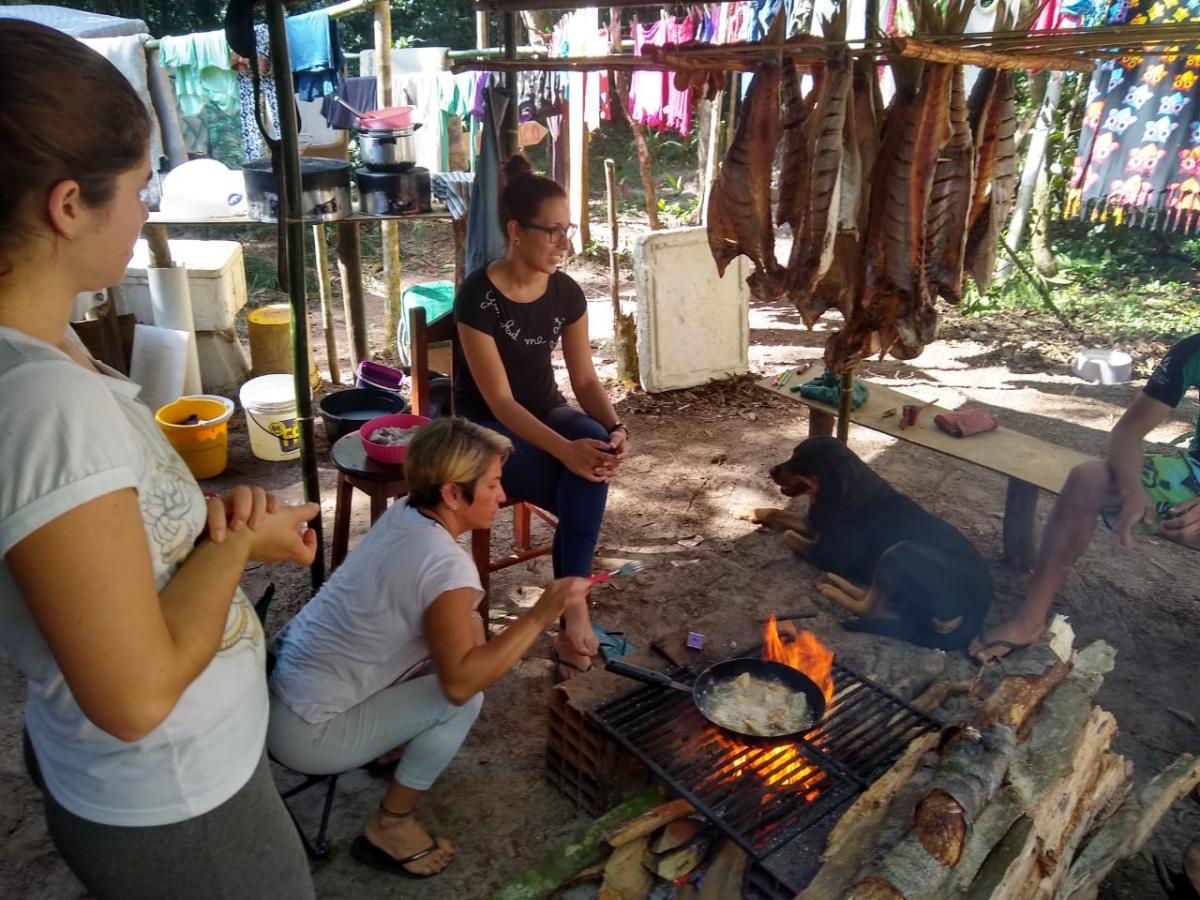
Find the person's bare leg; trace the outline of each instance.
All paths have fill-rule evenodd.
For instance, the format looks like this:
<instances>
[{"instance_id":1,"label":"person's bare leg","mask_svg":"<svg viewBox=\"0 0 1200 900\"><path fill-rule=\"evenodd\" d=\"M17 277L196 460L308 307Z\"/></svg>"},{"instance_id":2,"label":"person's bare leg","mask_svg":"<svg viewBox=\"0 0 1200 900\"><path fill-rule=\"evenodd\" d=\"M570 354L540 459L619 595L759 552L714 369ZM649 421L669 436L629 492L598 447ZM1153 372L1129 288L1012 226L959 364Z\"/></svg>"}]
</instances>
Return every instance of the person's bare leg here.
<instances>
[{"instance_id":1,"label":"person's bare leg","mask_svg":"<svg viewBox=\"0 0 1200 900\"><path fill-rule=\"evenodd\" d=\"M981 661L1004 656L1010 649L1002 645L984 649L989 642L1004 641L1019 645L1027 644L1037 640L1045 629L1047 616L1054 599L1074 564L1086 550L1095 531L1097 517L1101 509L1117 503L1110 471L1104 460L1080 464L1072 470L1045 526L1037 562L1021 606L1013 617L989 629L972 643L969 653Z\"/></svg>"},{"instance_id":2,"label":"person's bare leg","mask_svg":"<svg viewBox=\"0 0 1200 900\"><path fill-rule=\"evenodd\" d=\"M421 852L434 843L434 839L422 827L416 817L416 807L423 792L392 782L378 808L372 811L364 827L364 835L374 845L397 859L402 859ZM456 849L450 841L439 837L435 850L404 867L416 874L427 874L439 872L449 864L453 857Z\"/></svg>"},{"instance_id":3,"label":"person's bare leg","mask_svg":"<svg viewBox=\"0 0 1200 900\"><path fill-rule=\"evenodd\" d=\"M599 642L592 627L588 610L582 607L573 607L564 611L559 632L553 640L553 646L558 662L559 678L564 680L589 669L595 655L599 648Z\"/></svg>"}]
</instances>

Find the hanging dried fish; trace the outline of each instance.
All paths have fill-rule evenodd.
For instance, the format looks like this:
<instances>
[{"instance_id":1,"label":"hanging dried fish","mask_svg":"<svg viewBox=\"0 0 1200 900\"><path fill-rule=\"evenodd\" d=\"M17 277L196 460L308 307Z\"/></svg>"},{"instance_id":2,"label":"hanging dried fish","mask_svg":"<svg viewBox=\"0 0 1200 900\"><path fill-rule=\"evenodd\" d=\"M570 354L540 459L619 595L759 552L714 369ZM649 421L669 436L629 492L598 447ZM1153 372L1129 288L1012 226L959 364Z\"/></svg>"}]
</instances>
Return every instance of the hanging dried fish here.
<instances>
[{"instance_id":1,"label":"hanging dried fish","mask_svg":"<svg viewBox=\"0 0 1200 900\"><path fill-rule=\"evenodd\" d=\"M950 98L951 139L939 157L934 175L925 227L929 289L949 302L958 303L962 297L963 259L967 235L967 222L974 183L975 150L971 134L961 68L957 67L953 70Z\"/></svg>"},{"instance_id":2,"label":"hanging dried fish","mask_svg":"<svg viewBox=\"0 0 1200 900\"><path fill-rule=\"evenodd\" d=\"M803 232L795 237L789 263L789 295L795 300L807 296L829 268L832 260L839 215L842 177L842 161L845 150L845 121L847 117L851 73L849 55L843 50L829 55L821 91L813 117L812 169Z\"/></svg>"},{"instance_id":3,"label":"hanging dried fish","mask_svg":"<svg viewBox=\"0 0 1200 900\"><path fill-rule=\"evenodd\" d=\"M985 171L977 173L977 181L972 210L965 252L965 266L981 293L988 291L995 266L995 260L1001 233L1012 207L1016 176L1014 95L1011 79L1006 71L997 71L982 136L984 143L979 156L979 166L989 166L990 182L981 186Z\"/></svg>"},{"instance_id":4,"label":"hanging dried fish","mask_svg":"<svg viewBox=\"0 0 1200 900\"><path fill-rule=\"evenodd\" d=\"M854 62L852 94L854 129L858 149L860 176L859 216L857 226L858 233L865 235L870 204L872 175L879 150L879 126L878 83L873 71L874 62L864 59L859 59Z\"/></svg>"},{"instance_id":5,"label":"hanging dried fish","mask_svg":"<svg viewBox=\"0 0 1200 900\"><path fill-rule=\"evenodd\" d=\"M811 169L805 125L807 105L801 90L799 74L791 58L783 62L781 77L782 129L782 158L776 224L791 225L795 233L802 230L807 207L808 183Z\"/></svg>"},{"instance_id":6,"label":"hanging dried fish","mask_svg":"<svg viewBox=\"0 0 1200 900\"><path fill-rule=\"evenodd\" d=\"M783 272L775 258L770 186L773 157L782 132L779 104L780 66L778 54L769 54L755 74L732 142L713 187L707 211L707 229L710 248L721 276L734 258L745 253L752 261L756 269L747 280L753 295L759 299L772 300L782 295L785 286Z\"/></svg>"}]
</instances>

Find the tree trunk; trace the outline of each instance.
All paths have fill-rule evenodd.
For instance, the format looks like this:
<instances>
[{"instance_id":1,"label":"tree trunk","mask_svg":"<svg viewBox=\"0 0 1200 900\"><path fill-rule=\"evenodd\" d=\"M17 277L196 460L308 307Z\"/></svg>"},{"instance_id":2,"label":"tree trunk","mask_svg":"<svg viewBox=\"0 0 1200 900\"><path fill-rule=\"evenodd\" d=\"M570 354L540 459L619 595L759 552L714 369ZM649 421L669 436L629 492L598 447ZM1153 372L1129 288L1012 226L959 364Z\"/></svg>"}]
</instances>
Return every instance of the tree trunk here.
<instances>
[{"instance_id":1,"label":"tree trunk","mask_svg":"<svg viewBox=\"0 0 1200 900\"><path fill-rule=\"evenodd\" d=\"M609 254L611 299L613 310L614 342L614 355L617 361L617 373L619 381L635 383L639 382L639 368L637 354L636 317L622 313L620 298L618 243L619 232L615 162L606 158L605 166L610 242Z\"/></svg>"},{"instance_id":2,"label":"tree trunk","mask_svg":"<svg viewBox=\"0 0 1200 900\"><path fill-rule=\"evenodd\" d=\"M640 172L645 198L645 204L650 230L656 230L660 227L658 218L657 199L651 168L650 152L645 136L644 126L634 122L628 113L629 86L630 76L628 72L617 72L614 77L610 77L610 82L613 86L615 105L621 111L633 134L638 154Z\"/></svg>"},{"instance_id":3,"label":"tree trunk","mask_svg":"<svg viewBox=\"0 0 1200 900\"><path fill-rule=\"evenodd\" d=\"M1039 173L1033 200L1034 212L1033 226L1030 238L1031 253L1035 267L1042 276L1048 278L1055 276L1058 272L1056 260L1049 242L1050 196L1049 180L1044 166Z\"/></svg>"},{"instance_id":4,"label":"tree trunk","mask_svg":"<svg viewBox=\"0 0 1200 900\"><path fill-rule=\"evenodd\" d=\"M1013 211L1008 227L1006 240L1009 247L1015 251L1020 249L1033 204L1035 190L1039 174L1043 170L1049 138L1053 125L1055 110L1061 97L1064 73L1052 71L1049 75L1045 91L1032 128ZM1001 280L1008 277L1012 264L1006 257L999 266L997 277Z\"/></svg>"}]
</instances>

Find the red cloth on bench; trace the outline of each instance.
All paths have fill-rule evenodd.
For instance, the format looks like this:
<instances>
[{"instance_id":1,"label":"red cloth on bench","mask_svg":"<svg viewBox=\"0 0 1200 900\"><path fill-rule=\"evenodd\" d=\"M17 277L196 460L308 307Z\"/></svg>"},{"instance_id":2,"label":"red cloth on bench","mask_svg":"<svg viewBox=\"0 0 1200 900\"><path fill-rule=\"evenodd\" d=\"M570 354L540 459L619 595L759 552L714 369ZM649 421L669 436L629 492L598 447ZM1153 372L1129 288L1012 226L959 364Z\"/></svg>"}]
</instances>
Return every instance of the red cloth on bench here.
<instances>
[{"instance_id":1,"label":"red cloth on bench","mask_svg":"<svg viewBox=\"0 0 1200 900\"><path fill-rule=\"evenodd\" d=\"M935 417L935 425L947 434L960 438L997 429L998 425L994 418L984 409L970 409L940 414Z\"/></svg>"}]
</instances>

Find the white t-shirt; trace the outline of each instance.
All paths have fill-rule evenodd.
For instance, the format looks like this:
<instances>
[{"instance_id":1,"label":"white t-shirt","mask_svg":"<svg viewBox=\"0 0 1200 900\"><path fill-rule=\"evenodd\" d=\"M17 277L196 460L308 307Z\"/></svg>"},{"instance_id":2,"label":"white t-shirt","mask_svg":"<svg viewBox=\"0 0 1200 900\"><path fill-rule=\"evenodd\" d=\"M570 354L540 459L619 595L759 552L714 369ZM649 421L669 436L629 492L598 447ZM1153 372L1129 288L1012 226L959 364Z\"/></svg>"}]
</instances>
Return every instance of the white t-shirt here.
<instances>
[{"instance_id":1,"label":"white t-shirt","mask_svg":"<svg viewBox=\"0 0 1200 900\"><path fill-rule=\"evenodd\" d=\"M227 800L247 782L262 754L268 713L263 636L257 617L240 589L236 591L218 653L185 691L162 724L136 742L124 742L97 728L80 710L27 606L6 562L0 562L0 645L28 678L27 726L46 784L59 804L79 817L107 825L152 826L183 821L207 812ZM205 501L194 478L160 432L149 410L137 398L140 388L109 368L104 376L86 371L56 348L11 329L0 327L0 560L25 537L69 510L109 493L132 486L137 491L157 587L160 592L192 549L205 524ZM70 565L71 547L62 547L63 562ZM138 647L128 646L119 652L136 655Z\"/></svg>"},{"instance_id":2,"label":"white t-shirt","mask_svg":"<svg viewBox=\"0 0 1200 900\"><path fill-rule=\"evenodd\" d=\"M441 525L408 505L407 497L392 505L376 522L320 591L280 633L272 645L277 659L270 681L271 689L290 710L313 725L332 719L388 686L409 676L429 658L424 621L426 610L442 592L469 587L483 596L478 572L469 555Z\"/></svg>"}]
</instances>

